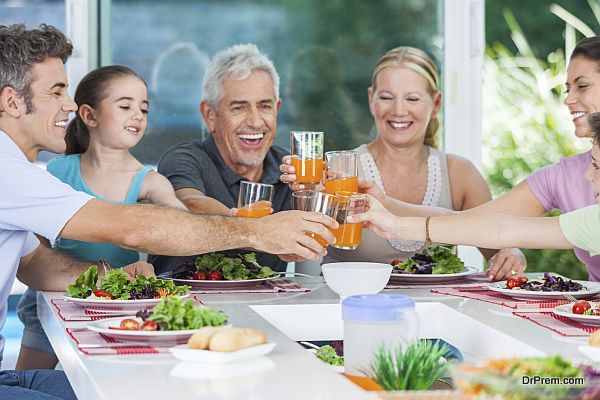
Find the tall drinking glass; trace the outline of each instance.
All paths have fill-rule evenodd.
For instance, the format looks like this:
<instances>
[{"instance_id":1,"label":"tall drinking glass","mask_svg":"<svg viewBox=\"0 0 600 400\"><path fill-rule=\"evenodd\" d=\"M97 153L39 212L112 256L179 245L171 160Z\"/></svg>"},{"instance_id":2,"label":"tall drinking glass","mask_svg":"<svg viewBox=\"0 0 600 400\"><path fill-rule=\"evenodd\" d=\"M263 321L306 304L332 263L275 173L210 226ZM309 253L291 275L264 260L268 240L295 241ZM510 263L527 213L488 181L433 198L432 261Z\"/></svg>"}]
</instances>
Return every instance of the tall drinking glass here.
<instances>
[{"instance_id":1,"label":"tall drinking glass","mask_svg":"<svg viewBox=\"0 0 600 400\"><path fill-rule=\"evenodd\" d=\"M311 190L304 190L300 191L292 192L292 206L295 210L320 212L334 219L338 218L337 217L339 202L339 197L337 196ZM320 243L325 248L329 243L319 236L308 232L306 234L312 237Z\"/></svg>"},{"instance_id":2,"label":"tall drinking glass","mask_svg":"<svg viewBox=\"0 0 600 400\"><path fill-rule=\"evenodd\" d=\"M240 189L236 214L237 217L258 218L268 215L272 212L272 203L273 185L246 181L242 181L240 185Z\"/></svg>"},{"instance_id":3,"label":"tall drinking glass","mask_svg":"<svg viewBox=\"0 0 600 400\"><path fill-rule=\"evenodd\" d=\"M290 136L290 149L292 166L295 168L296 182L303 183L319 183L323 177L323 158L324 136L323 132L297 131L291 131Z\"/></svg>"},{"instance_id":4,"label":"tall drinking glass","mask_svg":"<svg viewBox=\"0 0 600 400\"><path fill-rule=\"evenodd\" d=\"M335 193L339 198L339 204L337 218L339 225L338 229L333 229L332 232L337 239L333 247L346 250L355 250L360 244L362 236L362 223L347 223L347 217L351 215L365 213L367 208L367 196L356 192L338 191Z\"/></svg>"},{"instance_id":5,"label":"tall drinking glass","mask_svg":"<svg viewBox=\"0 0 600 400\"><path fill-rule=\"evenodd\" d=\"M358 192L357 163L357 155L355 151L334 151L325 153L327 168L327 176L323 183L325 188L325 192L329 194L334 194L339 191L354 192Z\"/></svg>"}]
</instances>

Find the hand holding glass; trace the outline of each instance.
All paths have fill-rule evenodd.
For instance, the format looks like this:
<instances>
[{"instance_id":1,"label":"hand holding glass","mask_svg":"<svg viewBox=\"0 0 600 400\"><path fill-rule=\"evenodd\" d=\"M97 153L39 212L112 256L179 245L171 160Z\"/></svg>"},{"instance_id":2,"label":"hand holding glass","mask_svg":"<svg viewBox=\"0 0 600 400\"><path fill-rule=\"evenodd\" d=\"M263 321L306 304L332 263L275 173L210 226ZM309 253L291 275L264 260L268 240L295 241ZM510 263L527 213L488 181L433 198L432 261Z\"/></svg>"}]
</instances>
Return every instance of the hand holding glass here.
<instances>
[{"instance_id":1,"label":"hand holding glass","mask_svg":"<svg viewBox=\"0 0 600 400\"><path fill-rule=\"evenodd\" d=\"M335 193L339 198L339 204L337 218L339 225L337 229L331 230L336 238L336 242L333 247L346 250L355 250L361 243L363 223L351 223L347 222L347 217L351 215L364 213L367 209L367 195L351 192L339 191Z\"/></svg>"},{"instance_id":2,"label":"hand holding glass","mask_svg":"<svg viewBox=\"0 0 600 400\"><path fill-rule=\"evenodd\" d=\"M295 168L296 182L301 183L319 183L323 177L323 158L324 136L323 132L291 131L290 136L290 141L291 165Z\"/></svg>"},{"instance_id":3,"label":"hand holding glass","mask_svg":"<svg viewBox=\"0 0 600 400\"><path fill-rule=\"evenodd\" d=\"M258 218L268 215L272 212L272 203L273 185L246 181L242 181L240 185L240 189L236 214L237 217Z\"/></svg>"},{"instance_id":4,"label":"hand holding glass","mask_svg":"<svg viewBox=\"0 0 600 400\"><path fill-rule=\"evenodd\" d=\"M334 219L336 219L338 211L339 199L337 196L311 190L303 190L292 193L292 207L296 210L320 212ZM313 233L307 232L306 234L319 242L324 247L329 246L328 242L319 236Z\"/></svg>"}]
</instances>

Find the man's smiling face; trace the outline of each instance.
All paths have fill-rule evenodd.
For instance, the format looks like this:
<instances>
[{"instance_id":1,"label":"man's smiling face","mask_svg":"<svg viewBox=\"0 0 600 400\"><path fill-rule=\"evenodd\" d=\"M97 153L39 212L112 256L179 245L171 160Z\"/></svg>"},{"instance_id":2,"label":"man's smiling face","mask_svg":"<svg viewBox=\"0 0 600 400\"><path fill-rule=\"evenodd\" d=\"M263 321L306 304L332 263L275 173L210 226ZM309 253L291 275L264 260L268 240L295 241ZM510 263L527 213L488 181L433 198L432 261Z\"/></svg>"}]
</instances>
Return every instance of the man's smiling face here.
<instances>
[{"instance_id":1,"label":"man's smiling face","mask_svg":"<svg viewBox=\"0 0 600 400\"><path fill-rule=\"evenodd\" d=\"M276 120L281 101L276 100L273 82L267 71L255 70L247 78L242 80L228 77L223 80L223 95L216 110L209 106L210 110L204 113L208 129L213 132L216 145L227 166L238 174L243 169L260 167L267 153L272 144L276 134Z\"/></svg>"}]
</instances>

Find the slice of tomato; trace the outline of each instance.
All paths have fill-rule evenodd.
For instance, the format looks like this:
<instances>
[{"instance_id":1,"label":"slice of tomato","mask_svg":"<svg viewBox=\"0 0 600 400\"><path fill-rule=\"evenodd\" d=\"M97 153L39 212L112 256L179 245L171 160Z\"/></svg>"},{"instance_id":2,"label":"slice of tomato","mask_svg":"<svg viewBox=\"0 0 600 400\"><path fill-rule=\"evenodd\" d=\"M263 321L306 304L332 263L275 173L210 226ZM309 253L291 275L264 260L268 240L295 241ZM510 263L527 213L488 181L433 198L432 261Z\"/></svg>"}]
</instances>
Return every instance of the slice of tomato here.
<instances>
[{"instance_id":1,"label":"slice of tomato","mask_svg":"<svg viewBox=\"0 0 600 400\"><path fill-rule=\"evenodd\" d=\"M114 296L105 290L98 289L93 291L94 296L103 298L114 299Z\"/></svg>"}]
</instances>

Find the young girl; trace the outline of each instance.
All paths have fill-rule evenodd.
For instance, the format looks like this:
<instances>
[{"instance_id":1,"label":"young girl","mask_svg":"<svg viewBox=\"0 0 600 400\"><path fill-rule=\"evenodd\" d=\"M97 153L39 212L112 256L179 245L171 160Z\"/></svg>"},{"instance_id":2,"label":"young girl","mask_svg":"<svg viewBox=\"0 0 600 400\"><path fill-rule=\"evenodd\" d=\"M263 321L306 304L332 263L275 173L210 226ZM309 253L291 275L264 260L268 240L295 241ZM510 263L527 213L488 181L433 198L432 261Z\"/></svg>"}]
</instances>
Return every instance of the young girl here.
<instances>
[{"instance_id":1,"label":"young girl","mask_svg":"<svg viewBox=\"0 0 600 400\"><path fill-rule=\"evenodd\" d=\"M147 125L147 116L149 105L146 84L134 71L124 66L106 66L90 72L82 79L77 88L74 99L79 108L76 117L68 126L66 137L67 147L66 156L55 158L48 163L47 170L59 179L76 189L111 202L129 204L137 203L142 201L185 209L184 205L178 200L170 183L166 178L140 163L129 151L143 138ZM28 289L18 305L19 317L25 326L17 369L53 368L58 361L37 317L35 290ZM69 239L60 239L55 246L74 256L95 263L101 258L105 259L114 267L121 267L139 260L138 253L112 244L83 242Z\"/></svg>"},{"instance_id":2,"label":"young girl","mask_svg":"<svg viewBox=\"0 0 600 400\"><path fill-rule=\"evenodd\" d=\"M600 113L592 113L589 118L589 123L594 133L594 143L591 153L591 162L584 173L584 177L594 189L597 203L559 216L550 218L526 217L488 213L476 210L468 211L450 216L430 217L399 217L391 213L378 201L369 196L370 208L368 212L348 217L353 222L364 222L379 235L388 239L395 238L432 241L453 244L462 244L490 248L497 248L518 246L524 248L547 248L570 249L577 247L588 251L591 256L600 254L600 191ZM597 280L592 275L589 280Z\"/></svg>"}]
</instances>

